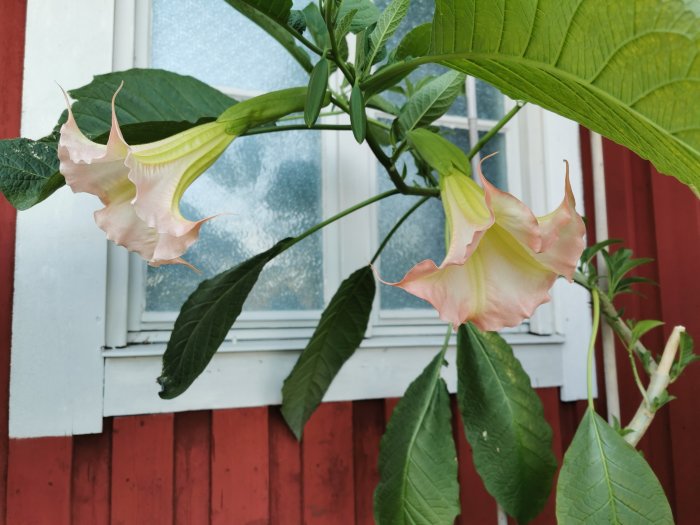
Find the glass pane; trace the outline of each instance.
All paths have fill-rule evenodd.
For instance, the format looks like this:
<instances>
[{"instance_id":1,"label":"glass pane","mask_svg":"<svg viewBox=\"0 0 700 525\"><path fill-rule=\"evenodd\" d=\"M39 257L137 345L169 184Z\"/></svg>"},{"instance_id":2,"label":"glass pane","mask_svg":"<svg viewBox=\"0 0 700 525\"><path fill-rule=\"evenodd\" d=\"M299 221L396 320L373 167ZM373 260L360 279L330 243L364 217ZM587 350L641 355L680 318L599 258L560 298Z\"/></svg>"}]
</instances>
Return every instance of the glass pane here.
<instances>
[{"instance_id":1,"label":"glass pane","mask_svg":"<svg viewBox=\"0 0 700 525\"><path fill-rule=\"evenodd\" d=\"M201 280L211 277L270 247L282 238L300 233L321 219L321 159L320 134L305 131L237 139L215 165L188 189L181 204L183 214L192 220L218 213L226 213L204 225L199 240L184 256L202 272L201 276L182 266L148 267L146 282L146 309L150 311L176 311ZM279 44L222 0L153 0L152 39L152 66L192 75L213 85L246 90L273 90L307 83L307 75ZM321 235L316 235L304 241L268 264L246 303L245 310L299 310L320 309L323 305L323 268ZM302 7L309 2L295 0L294 7ZM267 67L259 67L264 58Z\"/></svg>"},{"instance_id":2,"label":"glass pane","mask_svg":"<svg viewBox=\"0 0 700 525\"><path fill-rule=\"evenodd\" d=\"M321 219L320 141L317 132L301 131L239 138L216 163L187 190L181 206L183 214L190 219L197 219L219 213L230 213L216 218L203 226L200 239L185 255L186 260L202 271L201 275L181 266L148 267L146 285L146 309L150 311L176 311L201 280L209 278L270 247L282 238L298 234L312 226ZM323 304L323 267L320 235L314 235L275 259L267 265L246 304L246 310L294 310L321 309Z\"/></svg>"},{"instance_id":3,"label":"glass pane","mask_svg":"<svg viewBox=\"0 0 700 525\"><path fill-rule=\"evenodd\" d=\"M234 87L239 89L259 91L280 89L307 84L309 76L278 42L222 0L153 0L151 66L193 76L212 85ZM294 0L294 8L303 8L309 1ZM262 56L266 67L260 67Z\"/></svg>"}]
</instances>

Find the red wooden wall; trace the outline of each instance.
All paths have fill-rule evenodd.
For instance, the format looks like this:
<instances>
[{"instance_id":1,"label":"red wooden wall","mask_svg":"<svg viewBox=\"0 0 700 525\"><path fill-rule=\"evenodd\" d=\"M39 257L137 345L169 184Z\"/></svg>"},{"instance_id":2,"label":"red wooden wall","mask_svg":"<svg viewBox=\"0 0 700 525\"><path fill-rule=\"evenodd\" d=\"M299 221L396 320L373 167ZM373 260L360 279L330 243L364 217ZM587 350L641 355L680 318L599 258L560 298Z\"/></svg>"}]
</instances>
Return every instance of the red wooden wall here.
<instances>
[{"instance_id":1,"label":"red wooden wall","mask_svg":"<svg viewBox=\"0 0 700 525\"><path fill-rule=\"evenodd\" d=\"M379 439L396 400L383 400L324 404L310 421L301 445L292 438L275 407L114 418L105 421L105 431L99 435L7 441L8 384L15 213L0 195L0 525L59 525L310 524L372 524L372 493L377 481L376 463ZM639 256L651 256L657 260L643 272L661 283L661 287L644 289L645 297L629 296L624 305L628 313L637 318L661 317L667 321L666 335L674 323L682 322L700 339L700 281L693 276L700 254L700 203L674 179L657 175L649 165L622 148L605 143L611 237L623 237ZM670 389L679 398L661 413L642 445L665 488L681 525L691 525L700 513L700 458L694 447L700 433L696 404L700 394L700 365ZM25 6L25 0L1 0L0 5L0 139L19 135ZM460 424L456 423L463 513L457 522L464 525L496 524L496 509L474 472ZM580 403L560 404L557 389L539 390L553 432L555 453L560 459L572 436L583 407ZM639 400L620 353L623 420L628 420ZM554 524L553 497L535 524ZM583 158L588 160L587 133L582 131ZM656 334L646 342L658 348L663 338Z\"/></svg>"}]
</instances>

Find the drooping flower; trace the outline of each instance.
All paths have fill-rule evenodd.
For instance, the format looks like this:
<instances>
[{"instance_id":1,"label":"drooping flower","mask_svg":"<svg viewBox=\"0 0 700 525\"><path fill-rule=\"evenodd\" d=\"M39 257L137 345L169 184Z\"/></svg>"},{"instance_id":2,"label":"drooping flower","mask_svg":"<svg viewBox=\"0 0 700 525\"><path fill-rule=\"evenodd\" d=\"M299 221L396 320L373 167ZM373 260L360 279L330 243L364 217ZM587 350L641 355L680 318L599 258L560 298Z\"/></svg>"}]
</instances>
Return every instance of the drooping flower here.
<instances>
[{"instance_id":1,"label":"drooping flower","mask_svg":"<svg viewBox=\"0 0 700 525\"><path fill-rule=\"evenodd\" d=\"M108 239L137 253L154 266L165 264L188 264L180 257L197 240L200 227L207 219L188 221L180 213L179 202L186 188L217 159L235 136L227 132L227 122L214 122L201 125L154 143L131 146L124 140L116 117L115 100L121 86L112 98L112 121L107 145L101 145L90 140L80 131L68 104L68 120L61 128L58 148L59 168L72 192L86 192L97 196L105 206L94 214L95 222L107 235Z\"/></svg>"},{"instance_id":2,"label":"drooping flower","mask_svg":"<svg viewBox=\"0 0 700 525\"><path fill-rule=\"evenodd\" d=\"M515 326L531 315L538 306L550 300L549 291L559 275L571 280L584 246L585 225L576 210L567 169L564 200L555 211L543 217L536 217L526 205L513 196L500 190L487 181L479 169L483 189L453 164L440 175L440 190L446 217L447 238L449 242L448 253L439 267L431 259L418 263L398 283L387 283L401 288L431 303L439 311L440 318L453 324L455 328L469 320L483 330L498 330L504 327Z\"/></svg>"}]
</instances>

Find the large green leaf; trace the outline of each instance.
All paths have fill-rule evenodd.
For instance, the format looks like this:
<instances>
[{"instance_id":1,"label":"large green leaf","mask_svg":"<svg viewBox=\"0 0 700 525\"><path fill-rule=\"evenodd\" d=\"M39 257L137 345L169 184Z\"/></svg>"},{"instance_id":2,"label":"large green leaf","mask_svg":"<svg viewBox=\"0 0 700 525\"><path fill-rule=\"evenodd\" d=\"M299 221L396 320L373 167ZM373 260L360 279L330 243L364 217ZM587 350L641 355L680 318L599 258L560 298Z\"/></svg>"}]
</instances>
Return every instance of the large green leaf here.
<instances>
[{"instance_id":1,"label":"large green leaf","mask_svg":"<svg viewBox=\"0 0 700 525\"><path fill-rule=\"evenodd\" d=\"M106 143L111 123L111 99L122 80L125 84L116 99L115 106L124 137L131 145L158 140L185 130L197 124L216 119L221 112L235 103L236 101L194 78L156 69L133 69L96 76L88 85L70 91L71 96L77 100L73 105L73 112L80 127L87 136L98 142ZM0 190L14 206L20 209L26 209L42 201L63 185L65 181L58 171L57 147L60 125L68 118L65 110L52 134L38 141L27 139L15 139L0 141Z\"/></svg>"},{"instance_id":2,"label":"large green leaf","mask_svg":"<svg viewBox=\"0 0 700 525\"><path fill-rule=\"evenodd\" d=\"M224 0L230 5L265 31L282 45L305 70L310 72L313 66L307 52L297 45L294 38L287 28L293 0Z\"/></svg>"},{"instance_id":3,"label":"large green leaf","mask_svg":"<svg viewBox=\"0 0 700 525\"><path fill-rule=\"evenodd\" d=\"M468 440L472 448L474 465L484 482L486 488L509 514L522 523L529 521L541 511L549 496L556 467L556 460L551 450L553 432L544 418L542 403L530 384L529 378L507 343L496 333L482 333L470 323L459 328L458 336L458 402Z\"/></svg>"},{"instance_id":4,"label":"large green leaf","mask_svg":"<svg viewBox=\"0 0 700 525\"><path fill-rule=\"evenodd\" d=\"M243 305L265 265L288 247L290 239L284 239L271 248L210 279L203 281L182 306L163 357L163 369L158 381L162 388L160 398L171 399L183 393L203 371L225 338L228 332L242 310Z\"/></svg>"},{"instance_id":5,"label":"large green leaf","mask_svg":"<svg viewBox=\"0 0 700 525\"><path fill-rule=\"evenodd\" d=\"M618 0L611 2L586 0L437 0L432 35L432 49L426 57L389 66L361 85L371 92L382 89L403 70L414 67L421 62L439 62L490 82L512 98L529 101L573 119L648 158L660 171L674 176L697 191L700 186L700 105L695 103L700 97L700 8L697 2L682 1Z\"/></svg>"},{"instance_id":6,"label":"large green leaf","mask_svg":"<svg viewBox=\"0 0 700 525\"><path fill-rule=\"evenodd\" d=\"M562 525L625 525L629 524L642 525L673 525L673 518L671 510L660 483L640 453L631 446L612 428L593 411L588 409L565 456L558 483L556 509L558 523Z\"/></svg>"},{"instance_id":7,"label":"large green leaf","mask_svg":"<svg viewBox=\"0 0 700 525\"><path fill-rule=\"evenodd\" d=\"M464 88L465 75L458 72L451 71L431 80L417 90L409 99L402 109L396 121L395 128L398 138L403 138L405 133L417 127L424 127L429 125L447 111Z\"/></svg>"},{"instance_id":8,"label":"large green leaf","mask_svg":"<svg viewBox=\"0 0 700 525\"><path fill-rule=\"evenodd\" d=\"M73 113L82 131L88 136L93 138L105 133L111 128L111 98L123 81L123 87L115 99L115 107L120 125L150 122L189 122L194 124L204 117L215 118L225 110L237 102L236 101L204 83L192 77L157 69L132 69L95 76L91 83L68 92L76 101L72 106ZM65 113L61 120L65 121Z\"/></svg>"},{"instance_id":9,"label":"large green leaf","mask_svg":"<svg viewBox=\"0 0 700 525\"><path fill-rule=\"evenodd\" d=\"M363 339L367 327L375 293L375 282L372 270L368 265L356 271L343 282L325 310L316 329L309 342L284 383L282 391L283 395L282 414L297 438L301 437L304 425L321 401L331 383L343 365L353 354Z\"/></svg>"},{"instance_id":10,"label":"large green leaf","mask_svg":"<svg viewBox=\"0 0 700 525\"><path fill-rule=\"evenodd\" d=\"M378 525L412 525L416 524L451 525L460 511L456 453L451 426L451 408L446 385L439 375L444 362L444 350L434 358L417 379L412 382L404 396L395 408L381 442L378 468L381 480L375 491L375 518Z\"/></svg>"}]
</instances>

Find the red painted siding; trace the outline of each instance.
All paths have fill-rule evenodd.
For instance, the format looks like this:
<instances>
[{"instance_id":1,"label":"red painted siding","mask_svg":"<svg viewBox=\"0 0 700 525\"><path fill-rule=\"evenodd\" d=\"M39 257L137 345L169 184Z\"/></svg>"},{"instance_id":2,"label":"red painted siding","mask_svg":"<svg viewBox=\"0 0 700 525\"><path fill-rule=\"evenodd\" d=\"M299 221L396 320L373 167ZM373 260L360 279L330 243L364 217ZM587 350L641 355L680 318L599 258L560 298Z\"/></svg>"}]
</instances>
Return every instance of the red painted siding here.
<instances>
[{"instance_id":1,"label":"red painted siding","mask_svg":"<svg viewBox=\"0 0 700 525\"><path fill-rule=\"evenodd\" d=\"M128 417L107 419L102 435L7 441L8 382L15 224L15 211L0 197L0 525L142 525L274 524L279 525L372 524L372 494L378 478L376 466L379 442L397 399L324 404L308 423L303 444L297 442L286 427L276 407ZM629 296L623 304L628 314L637 318L660 317L667 321L666 334L673 324L682 322L700 339L700 281L694 275L700 253L700 202L675 180L658 175L649 164L620 147L606 141L605 148L611 237L623 237L638 255L656 259L642 273L660 282L660 288L646 287L643 297ZM696 407L700 394L700 369L698 365L670 389L678 398L660 414L641 446L668 492L679 525L692 525L700 512L700 457L695 450L700 428ZM0 139L19 135L25 10L25 0L0 1ZM496 505L484 490L470 460L470 453L455 409L453 430L457 439L462 513L457 522L461 525L496 524ZM582 403L559 403L558 389L540 389L545 414L554 429L554 451L559 459L570 441L582 411ZM620 366L623 418L628 419L639 400L626 366ZM587 195L592 195L587 133L582 131L582 147ZM554 524L553 497L535 523L539 525ZM659 333L648 338L647 344L658 347L664 340ZM598 405L604 407L604 391Z\"/></svg>"}]
</instances>

